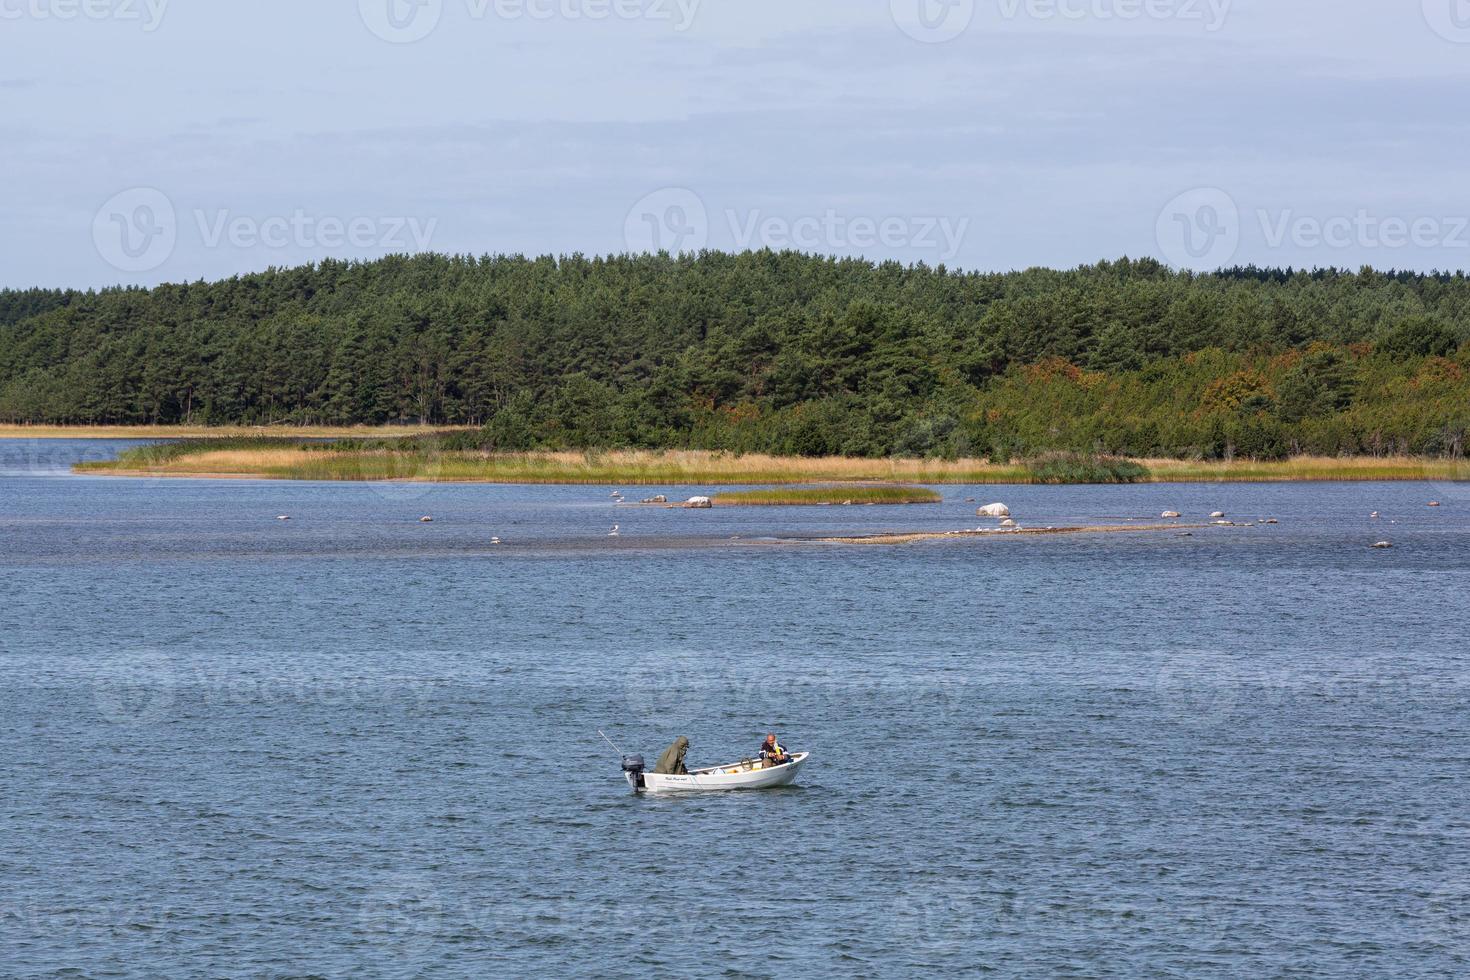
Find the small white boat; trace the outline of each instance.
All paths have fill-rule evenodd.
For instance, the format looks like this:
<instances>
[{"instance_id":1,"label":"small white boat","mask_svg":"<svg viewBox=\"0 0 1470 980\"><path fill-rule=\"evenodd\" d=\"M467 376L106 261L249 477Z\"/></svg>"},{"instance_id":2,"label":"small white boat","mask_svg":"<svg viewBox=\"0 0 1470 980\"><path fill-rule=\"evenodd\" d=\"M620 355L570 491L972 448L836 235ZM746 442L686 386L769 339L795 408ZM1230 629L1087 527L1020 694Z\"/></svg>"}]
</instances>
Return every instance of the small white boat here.
<instances>
[{"instance_id":1,"label":"small white boat","mask_svg":"<svg viewBox=\"0 0 1470 980\"><path fill-rule=\"evenodd\" d=\"M625 757L623 766L626 779L633 790L657 793L714 791L749 789L764 789L788 785L794 782L809 752L799 752L792 755L789 762L772 767L758 761L745 761L724 765L691 770L687 774L675 775L644 772L641 757Z\"/></svg>"}]
</instances>

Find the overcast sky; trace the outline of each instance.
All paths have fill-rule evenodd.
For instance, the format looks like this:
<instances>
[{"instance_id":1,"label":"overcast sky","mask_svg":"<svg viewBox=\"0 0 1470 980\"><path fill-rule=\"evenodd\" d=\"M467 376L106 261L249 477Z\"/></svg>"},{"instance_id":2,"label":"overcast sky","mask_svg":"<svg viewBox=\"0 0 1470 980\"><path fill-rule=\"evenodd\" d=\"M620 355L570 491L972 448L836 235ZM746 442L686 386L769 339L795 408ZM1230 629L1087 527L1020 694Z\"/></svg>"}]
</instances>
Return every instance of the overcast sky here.
<instances>
[{"instance_id":1,"label":"overcast sky","mask_svg":"<svg viewBox=\"0 0 1470 980\"><path fill-rule=\"evenodd\" d=\"M560 253L768 246L998 270L1147 255L1196 268L1238 263L1470 269L1467 97L1470 93L1470 0L386 0L0 0L0 286L91 286L214 278L279 265L407 251Z\"/></svg>"}]
</instances>

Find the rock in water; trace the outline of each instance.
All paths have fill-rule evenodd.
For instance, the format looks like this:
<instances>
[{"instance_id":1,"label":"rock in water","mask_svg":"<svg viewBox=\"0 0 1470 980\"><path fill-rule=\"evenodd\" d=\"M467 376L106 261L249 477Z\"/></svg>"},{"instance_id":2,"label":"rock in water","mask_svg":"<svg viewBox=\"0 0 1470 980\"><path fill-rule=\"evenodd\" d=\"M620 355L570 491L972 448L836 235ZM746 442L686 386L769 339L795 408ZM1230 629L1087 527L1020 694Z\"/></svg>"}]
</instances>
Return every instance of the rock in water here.
<instances>
[{"instance_id":1,"label":"rock in water","mask_svg":"<svg viewBox=\"0 0 1470 980\"><path fill-rule=\"evenodd\" d=\"M1225 517L1227 515L1222 511L1216 511L1211 513L1210 517L1213 519L1220 519Z\"/></svg>"},{"instance_id":2,"label":"rock in water","mask_svg":"<svg viewBox=\"0 0 1470 980\"><path fill-rule=\"evenodd\" d=\"M1388 549L1393 547L1392 543L1388 541L1379 541L1371 546L1375 549Z\"/></svg>"},{"instance_id":3,"label":"rock in water","mask_svg":"<svg viewBox=\"0 0 1470 980\"><path fill-rule=\"evenodd\" d=\"M699 509L707 509L713 507L712 499L704 496L696 496L688 499L686 506L690 508Z\"/></svg>"},{"instance_id":4,"label":"rock in water","mask_svg":"<svg viewBox=\"0 0 1470 980\"><path fill-rule=\"evenodd\" d=\"M1441 503L1438 501L1432 501L1427 505L1430 507L1440 507Z\"/></svg>"},{"instance_id":5,"label":"rock in water","mask_svg":"<svg viewBox=\"0 0 1470 980\"><path fill-rule=\"evenodd\" d=\"M1011 516L1011 512L1007 505L1000 503L995 503L981 507L977 511L977 516L999 518L1006 518Z\"/></svg>"},{"instance_id":6,"label":"rock in water","mask_svg":"<svg viewBox=\"0 0 1470 980\"><path fill-rule=\"evenodd\" d=\"M1180 512L1174 511L1166 511L1161 514L1162 519L1177 519L1182 516Z\"/></svg>"}]
</instances>

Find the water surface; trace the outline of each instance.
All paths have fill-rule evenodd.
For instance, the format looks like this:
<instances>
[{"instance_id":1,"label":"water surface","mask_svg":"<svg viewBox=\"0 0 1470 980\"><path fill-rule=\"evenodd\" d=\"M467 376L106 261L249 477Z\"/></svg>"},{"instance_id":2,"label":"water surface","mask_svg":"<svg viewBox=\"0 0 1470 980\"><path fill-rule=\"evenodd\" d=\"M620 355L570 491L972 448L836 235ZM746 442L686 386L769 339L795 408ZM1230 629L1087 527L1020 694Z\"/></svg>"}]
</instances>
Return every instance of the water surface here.
<instances>
[{"instance_id":1,"label":"water surface","mask_svg":"<svg viewBox=\"0 0 1470 980\"><path fill-rule=\"evenodd\" d=\"M948 971L1085 976L1441 976L1465 973L1470 945L1464 598L1470 591L1470 494L1455 484L1333 484L1051 488L944 487L941 507L671 510L616 507L606 487L423 486L68 477L68 460L105 458L114 443L0 441L0 739L7 748L0 819L11 845L0 852L0 962L18 976L599 974L903 976ZM651 757L680 733L692 738L691 763L747 756L769 728L814 758L791 790L671 800L632 797L596 728ZM939 542L905 546L769 545L774 536L978 527L974 507L1005 500L1024 524L1110 523L1175 510L1280 524L1155 534ZM622 488L632 497L704 487Z\"/></svg>"}]
</instances>

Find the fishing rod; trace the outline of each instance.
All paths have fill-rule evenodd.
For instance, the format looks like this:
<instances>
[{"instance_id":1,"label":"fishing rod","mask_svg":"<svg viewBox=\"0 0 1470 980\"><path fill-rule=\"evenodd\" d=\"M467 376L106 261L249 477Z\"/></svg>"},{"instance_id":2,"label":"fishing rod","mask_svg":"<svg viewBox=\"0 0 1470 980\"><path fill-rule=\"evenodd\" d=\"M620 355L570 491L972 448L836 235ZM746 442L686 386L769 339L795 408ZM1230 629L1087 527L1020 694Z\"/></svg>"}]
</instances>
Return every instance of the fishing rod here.
<instances>
[{"instance_id":1,"label":"fishing rod","mask_svg":"<svg viewBox=\"0 0 1470 980\"><path fill-rule=\"evenodd\" d=\"M621 759L626 754L607 736L600 730L596 731L619 755Z\"/></svg>"}]
</instances>

